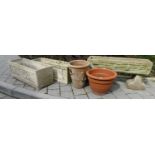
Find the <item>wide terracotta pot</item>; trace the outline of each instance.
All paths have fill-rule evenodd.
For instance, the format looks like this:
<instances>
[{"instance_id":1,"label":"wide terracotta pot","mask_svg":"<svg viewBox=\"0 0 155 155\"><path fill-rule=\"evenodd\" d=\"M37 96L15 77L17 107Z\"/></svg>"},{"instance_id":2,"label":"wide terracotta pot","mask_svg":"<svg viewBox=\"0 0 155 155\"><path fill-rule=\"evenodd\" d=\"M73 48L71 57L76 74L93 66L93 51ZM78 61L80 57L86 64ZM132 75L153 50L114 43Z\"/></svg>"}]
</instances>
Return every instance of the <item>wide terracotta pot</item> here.
<instances>
[{"instance_id":1,"label":"wide terracotta pot","mask_svg":"<svg viewBox=\"0 0 155 155\"><path fill-rule=\"evenodd\" d=\"M75 61L71 61L69 67L71 77L73 86L78 89L83 88L86 84L87 79L86 72L87 71L91 68L89 68L90 65L88 64L90 63L84 60L73 60Z\"/></svg>"},{"instance_id":2,"label":"wide terracotta pot","mask_svg":"<svg viewBox=\"0 0 155 155\"><path fill-rule=\"evenodd\" d=\"M88 70L86 73L88 77L89 81L89 84L94 94L98 95L102 95L111 89L113 82L116 78L117 77L117 73L114 71L109 69L101 68L95 68Z\"/></svg>"}]
</instances>

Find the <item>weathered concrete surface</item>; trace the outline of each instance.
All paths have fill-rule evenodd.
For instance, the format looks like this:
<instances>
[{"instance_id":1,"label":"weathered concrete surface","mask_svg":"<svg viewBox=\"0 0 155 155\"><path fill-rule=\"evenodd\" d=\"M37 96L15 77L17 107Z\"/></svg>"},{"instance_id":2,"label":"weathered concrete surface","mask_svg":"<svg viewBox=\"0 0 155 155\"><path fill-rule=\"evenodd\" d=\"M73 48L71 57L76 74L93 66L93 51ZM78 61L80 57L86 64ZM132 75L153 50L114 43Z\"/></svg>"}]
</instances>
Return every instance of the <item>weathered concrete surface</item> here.
<instances>
[{"instance_id":1,"label":"weathered concrete surface","mask_svg":"<svg viewBox=\"0 0 155 155\"><path fill-rule=\"evenodd\" d=\"M0 93L0 99L15 99L15 98L2 93Z\"/></svg>"},{"instance_id":2,"label":"weathered concrete surface","mask_svg":"<svg viewBox=\"0 0 155 155\"><path fill-rule=\"evenodd\" d=\"M40 93L36 91L30 90L24 89L26 88L21 88L17 86L9 84L5 82L0 81L0 92L1 92L5 94L16 98L23 99L57 99L58 97L53 96L51 95ZM60 97L59 97L60 100L62 98Z\"/></svg>"}]
</instances>

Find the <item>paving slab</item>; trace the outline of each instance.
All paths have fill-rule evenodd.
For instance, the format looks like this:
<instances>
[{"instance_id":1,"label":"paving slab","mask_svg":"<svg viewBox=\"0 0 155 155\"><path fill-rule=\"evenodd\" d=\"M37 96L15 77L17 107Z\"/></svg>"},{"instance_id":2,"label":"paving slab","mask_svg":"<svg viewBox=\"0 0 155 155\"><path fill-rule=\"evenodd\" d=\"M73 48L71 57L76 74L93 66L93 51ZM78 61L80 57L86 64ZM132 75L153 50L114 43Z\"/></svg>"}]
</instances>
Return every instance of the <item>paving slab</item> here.
<instances>
[{"instance_id":1,"label":"paving slab","mask_svg":"<svg viewBox=\"0 0 155 155\"><path fill-rule=\"evenodd\" d=\"M101 97L104 99L116 99L116 96L111 93L107 94L105 94Z\"/></svg>"},{"instance_id":2,"label":"paving slab","mask_svg":"<svg viewBox=\"0 0 155 155\"><path fill-rule=\"evenodd\" d=\"M1 81L6 81L6 77L2 77L1 75L0 80Z\"/></svg>"},{"instance_id":3,"label":"paving slab","mask_svg":"<svg viewBox=\"0 0 155 155\"><path fill-rule=\"evenodd\" d=\"M102 96L96 95L92 92L88 92L90 93L87 93L89 99L102 99Z\"/></svg>"},{"instance_id":4,"label":"paving slab","mask_svg":"<svg viewBox=\"0 0 155 155\"><path fill-rule=\"evenodd\" d=\"M60 85L61 84L57 82L49 86L48 87L49 91L51 89L59 89Z\"/></svg>"},{"instance_id":5,"label":"paving slab","mask_svg":"<svg viewBox=\"0 0 155 155\"><path fill-rule=\"evenodd\" d=\"M74 99L88 99L88 96L86 95L79 95L74 97L76 98Z\"/></svg>"},{"instance_id":6,"label":"paving slab","mask_svg":"<svg viewBox=\"0 0 155 155\"><path fill-rule=\"evenodd\" d=\"M60 85L61 87L66 86L68 86L68 84L62 83L60 83Z\"/></svg>"},{"instance_id":7,"label":"paving slab","mask_svg":"<svg viewBox=\"0 0 155 155\"><path fill-rule=\"evenodd\" d=\"M88 86L84 87L84 89L87 93L92 92L92 91L90 87L91 86Z\"/></svg>"},{"instance_id":8,"label":"paving slab","mask_svg":"<svg viewBox=\"0 0 155 155\"><path fill-rule=\"evenodd\" d=\"M47 87L40 90L39 91L40 93L47 94L48 92L48 88Z\"/></svg>"},{"instance_id":9,"label":"paving slab","mask_svg":"<svg viewBox=\"0 0 155 155\"><path fill-rule=\"evenodd\" d=\"M29 90L23 88L17 87L13 85L0 81L0 92L7 95L15 98L24 99L62 99L61 97L57 96L57 97L46 94L40 93L35 91Z\"/></svg>"},{"instance_id":10,"label":"paving slab","mask_svg":"<svg viewBox=\"0 0 155 155\"><path fill-rule=\"evenodd\" d=\"M86 93L85 89L80 89L72 88L73 90L74 95L77 96L82 95L86 95Z\"/></svg>"},{"instance_id":11,"label":"paving slab","mask_svg":"<svg viewBox=\"0 0 155 155\"><path fill-rule=\"evenodd\" d=\"M128 94L129 98L132 99L142 99L142 98L139 94L135 93L131 93L133 94Z\"/></svg>"},{"instance_id":12,"label":"paving slab","mask_svg":"<svg viewBox=\"0 0 155 155\"><path fill-rule=\"evenodd\" d=\"M54 89L56 90L48 90L48 95L56 96L60 96L60 90L58 89Z\"/></svg>"},{"instance_id":13,"label":"paving slab","mask_svg":"<svg viewBox=\"0 0 155 155\"><path fill-rule=\"evenodd\" d=\"M15 98L2 93L0 93L0 99L15 99Z\"/></svg>"},{"instance_id":14,"label":"paving slab","mask_svg":"<svg viewBox=\"0 0 155 155\"><path fill-rule=\"evenodd\" d=\"M61 97L67 98L70 99L74 99L75 97L73 94L73 92L69 92L66 91L62 92L61 93Z\"/></svg>"},{"instance_id":15,"label":"paving slab","mask_svg":"<svg viewBox=\"0 0 155 155\"><path fill-rule=\"evenodd\" d=\"M153 95L155 99L155 89L151 87L147 89L146 88L146 92L150 94L152 97Z\"/></svg>"},{"instance_id":16,"label":"paving slab","mask_svg":"<svg viewBox=\"0 0 155 155\"><path fill-rule=\"evenodd\" d=\"M70 84L69 84L65 86L60 86L60 90L61 92L68 91L68 92L72 91L72 88Z\"/></svg>"},{"instance_id":17,"label":"paving slab","mask_svg":"<svg viewBox=\"0 0 155 155\"><path fill-rule=\"evenodd\" d=\"M0 94L0 98L6 97L5 96L5 94L1 93Z\"/></svg>"},{"instance_id":18,"label":"paving slab","mask_svg":"<svg viewBox=\"0 0 155 155\"><path fill-rule=\"evenodd\" d=\"M126 94L119 94L115 95L117 99L130 99L130 97Z\"/></svg>"},{"instance_id":19,"label":"paving slab","mask_svg":"<svg viewBox=\"0 0 155 155\"><path fill-rule=\"evenodd\" d=\"M36 89L26 84L22 85L18 85L21 87L27 90L30 90L35 91Z\"/></svg>"},{"instance_id":20,"label":"paving slab","mask_svg":"<svg viewBox=\"0 0 155 155\"><path fill-rule=\"evenodd\" d=\"M12 91L17 87L15 86L2 81L0 81L0 92L9 96L12 96Z\"/></svg>"},{"instance_id":21,"label":"paving slab","mask_svg":"<svg viewBox=\"0 0 155 155\"><path fill-rule=\"evenodd\" d=\"M15 79L10 76L8 76L10 77L6 79L5 82L11 84L15 84L16 79Z\"/></svg>"},{"instance_id":22,"label":"paving slab","mask_svg":"<svg viewBox=\"0 0 155 155\"><path fill-rule=\"evenodd\" d=\"M17 99L14 97L10 97L12 96L4 95L6 96L2 98L5 99Z\"/></svg>"},{"instance_id":23,"label":"paving slab","mask_svg":"<svg viewBox=\"0 0 155 155\"><path fill-rule=\"evenodd\" d=\"M144 99L155 99L155 97L151 95L141 95L141 98Z\"/></svg>"}]
</instances>

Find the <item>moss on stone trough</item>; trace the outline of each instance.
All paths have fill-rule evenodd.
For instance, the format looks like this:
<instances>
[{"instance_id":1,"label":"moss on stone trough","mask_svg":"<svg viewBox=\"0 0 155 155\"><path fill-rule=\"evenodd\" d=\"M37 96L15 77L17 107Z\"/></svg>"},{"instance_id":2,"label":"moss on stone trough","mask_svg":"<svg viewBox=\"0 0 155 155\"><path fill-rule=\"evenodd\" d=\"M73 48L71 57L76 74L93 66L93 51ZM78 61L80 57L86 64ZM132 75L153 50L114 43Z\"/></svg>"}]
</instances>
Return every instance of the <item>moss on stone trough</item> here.
<instances>
[{"instance_id":1,"label":"moss on stone trough","mask_svg":"<svg viewBox=\"0 0 155 155\"><path fill-rule=\"evenodd\" d=\"M95 67L103 67L115 70L116 71L119 73L123 73L139 75L149 75L152 69L153 64L150 60L146 59L138 58L133 58L115 57L98 56L90 56L88 59L89 62Z\"/></svg>"}]
</instances>

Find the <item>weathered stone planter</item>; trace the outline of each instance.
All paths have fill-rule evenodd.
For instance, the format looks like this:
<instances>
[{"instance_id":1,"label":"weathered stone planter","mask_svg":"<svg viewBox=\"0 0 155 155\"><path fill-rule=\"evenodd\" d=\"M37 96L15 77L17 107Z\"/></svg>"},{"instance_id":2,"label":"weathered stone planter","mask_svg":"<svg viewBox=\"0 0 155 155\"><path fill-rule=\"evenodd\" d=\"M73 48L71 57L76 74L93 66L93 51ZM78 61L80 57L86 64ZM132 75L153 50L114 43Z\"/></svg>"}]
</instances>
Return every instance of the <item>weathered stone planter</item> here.
<instances>
[{"instance_id":1,"label":"weathered stone planter","mask_svg":"<svg viewBox=\"0 0 155 155\"><path fill-rule=\"evenodd\" d=\"M73 86L78 89L83 88L86 84L87 77L86 76L86 71L90 70L89 69L89 63L87 61L83 60L74 60L72 61L71 61L69 66L71 78L72 80Z\"/></svg>"},{"instance_id":2,"label":"weathered stone planter","mask_svg":"<svg viewBox=\"0 0 155 155\"><path fill-rule=\"evenodd\" d=\"M67 84L70 82L69 70L68 66L69 68L69 63L64 61L57 60L46 58L38 58L33 60L38 61L44 64L46 64L50 65L53 69L54 77L54 81L56 81Z\"/></svg>"},{"instance_id":3,"label":"weathered stone planter","mask_svg":"<svg viewBox=\"0 0 155 155\"><path fill-rule=\"evenodd\" d=\"M152 69L153 64L150 60L146 59L132 58L114 57L98 56L90 56L88 59L88 61L94 66L92 67L108 68L114 70L119 73L125 73L137 75L149 75Z\"/></svg>"},{"instance_id":4,"label":"weathered stone planter","mask_svg":"<svg viewBox=\"0 0 155 155\"><path fill-rule=\"evenodd\" d=\"M53 72L52 67L48 65L44 65L38 62L32 60L26 59L22 58L24 59L17 59L9 62L10 67L12 74L12 76L21 81L37 89L40 89L53 83Z\"/></svg>"},{"instance_id":5,"label":"weathered stone planter","mask_svg":"<svg viewBox=\"0 0 155 155\"><path fill-rule=\"evenodd\" d=\"M108 91L109 91L112 86L113 82L117 76L117 73L114 71L108 69L100 68L93 68L95 69L91 69L86 72L87 75L89 80L89 84L94 94L98 95L102 95Z\"/></svg>"}]
</instances>

